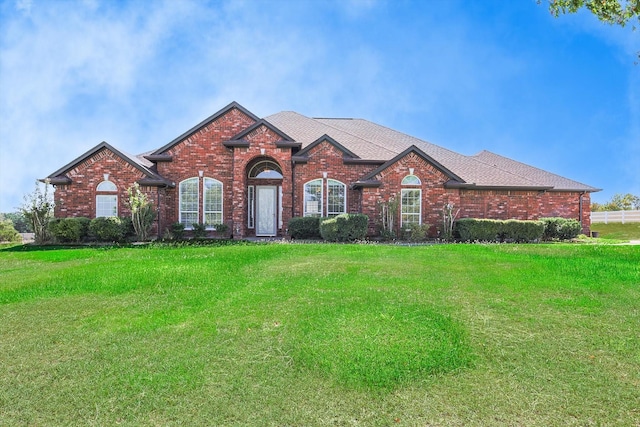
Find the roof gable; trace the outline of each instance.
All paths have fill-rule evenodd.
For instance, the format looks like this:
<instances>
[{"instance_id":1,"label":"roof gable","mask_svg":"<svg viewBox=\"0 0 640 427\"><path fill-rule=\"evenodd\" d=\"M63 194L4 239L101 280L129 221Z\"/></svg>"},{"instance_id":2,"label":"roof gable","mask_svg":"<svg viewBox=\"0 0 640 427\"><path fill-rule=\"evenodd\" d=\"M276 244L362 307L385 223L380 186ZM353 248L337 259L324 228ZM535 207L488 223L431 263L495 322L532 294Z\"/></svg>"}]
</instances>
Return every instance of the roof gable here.
<instances>
[{"instance_id":1,"label":"roof gable","mask_svg":"<svg viewBox=\"0 0 640 427\"><path fill-rule=\"evenodd\" d=\"M233 137L231 139L229 142L233 143L235 142L246 141L247 136L253 132L257 129L263 126L281 138L281 140L277 142L296 143L293 139L281 130L266 120L262 119L259 119L252 125Z\"/></svg>"},{"instance_id":2,"label":"roof gable","mask_svg":"<svg viewBox=\"0 0 640 427\"><path fill-rule=\"evenodd\" d=\"M193 127L176 138L167 144L156 150L150 154L150 157L161 154L163 154L168 150L206 126L227 114L232 110L236 109L256 122L261 120L258 117L242 106L238 103L234 101Z\"/></svg>"},{"instance_id":3,"label":"roof gable","mask_svg":"<svg viewBox=\"0 0 640 427\"><path fill-rule=\"evenodd\" d=\"M355 159L361 158L338 142L330 136L326 134L324 134L313 142L297 153L297 156L307 156L309 152L319 145L323 142L327 142L335 147L340 151L347 157Z\"/></svg>"},{"instance_id":4,"label":"roof gable","mask_svg":"<svg viewBox=\"0 0 640 427\"><path fill-rule=\"evenodd\" d=\"M66 176L68 172L96 154L103 150L109 150L145 175L142 181L148 185L167 185L172 186L171 182L165 179L144 165L141 160L133 156L127 154L115 148L104 141L91 149L69 163L51 174L46 178L53 184L71 184L70 178Z\"/></svg>"},{"instance_id":5,"label":"roof gable","mask_svg":"<svg viewBox=\"0 0 640 427\"><path fill-rule=\"evenodd\" d=\"M377 175L411 153L414 153L435 167L450 179L456 182L464 183L465 181L460 177L434 159L419 148L413 145L369 173L362 178L363 182L373 181L376 175Z\"/></svg>"}]
</instances>

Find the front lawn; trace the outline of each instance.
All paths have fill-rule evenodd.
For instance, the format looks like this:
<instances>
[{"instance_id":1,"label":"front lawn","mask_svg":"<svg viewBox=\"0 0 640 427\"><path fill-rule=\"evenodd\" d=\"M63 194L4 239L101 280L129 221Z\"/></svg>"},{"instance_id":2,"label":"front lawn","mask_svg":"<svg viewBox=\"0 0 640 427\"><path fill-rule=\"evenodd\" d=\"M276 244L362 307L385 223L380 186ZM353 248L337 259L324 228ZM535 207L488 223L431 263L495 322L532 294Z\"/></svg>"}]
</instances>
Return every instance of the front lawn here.
<instances>
[{"instance_id":1,"label":"front lawn","mask_svg":"<svg viewBox=\"0 0 640 427\"><path fill-rule=\"evenodd\" d=\"M640 246L565 245L441 245L406 247L381 245L271 244L230 246L51 249L8 247L0 252L0 425L77 425L436 426L588 426L593 425L636 426L640 419Z\"/></svg>"}]
</instances>

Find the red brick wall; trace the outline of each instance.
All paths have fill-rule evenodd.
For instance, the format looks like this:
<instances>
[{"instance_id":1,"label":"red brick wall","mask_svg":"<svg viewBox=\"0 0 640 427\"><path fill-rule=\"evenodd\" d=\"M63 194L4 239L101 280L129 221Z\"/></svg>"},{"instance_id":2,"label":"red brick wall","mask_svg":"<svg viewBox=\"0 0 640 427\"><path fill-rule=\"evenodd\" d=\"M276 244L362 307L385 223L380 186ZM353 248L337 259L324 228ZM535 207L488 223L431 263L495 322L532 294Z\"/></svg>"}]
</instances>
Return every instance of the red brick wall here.
<instances>
[{"instance_id":1,"label":"red brick wall","mask_svg":"<svg viewBox=\"0 0 640 427\"><path fill-rule=\"evenodd\" d=\"M233 165L234 183L232 200L233 206L233 224L234 234L238 231L240 236L245 236L249 234L255 234L254 230L248 231L247 226L247 186L248 166L252 165L257 159L268 159L276 162L280 166L283 176L283 180L270 180L266 181L254 180L251 184L264 185L282 185L282 210L283 228L285 228L291 216L292 202L292 171L291 162L292 148L277 148L275 142L283 139L265 126L261 126L247 135L246 139L251 145L247 148L235 148L233 154ZM280 229L278 233L283 234L284 230Z\"/></svg>"},{"instance_id":2,"label":"red brick wall","mask_svg":"<svg viewBox=\"0 0 640 427\"><path fill-rule=\"evenodd\" d=\"M104 148L69 171L67 175L73 182L68 185L57 185L54 194L56 217L79 217L96 218L96 194L115 194L111 192L97 192L97 187L104 179L104 174L109 174L109 181L113 182L117 188L118 204L118 217L130 216L130 211L126 203L128 199L127 189L140 179L144 177L143 173L108 149ZM152 187L142 187L141 189L149 198L155 207L157 207L157 190Z\"/></svg>"},{"instance_id":3,"label":"red brick wall","mask_svg":"<svg viewBox=\"0 0 640 427\"><path fill-rule=\"evenodd\" d=\"M410 153L377 175L376 179L384 183L378 188L363 188L362 212L368 215L370 219L370 233L375 232L380 219L379 202L388 202L391 197L400 198L401 188L418 188L422 190L422 223L434 225L441 222L440 217L443 205L452 199L452 192L447 190L443 186L449 179L446 175L421 157L414 153ZM401 182L410 172L410 168L414 169L412 173L420 179L422 185L416 186L402 186ZM400 227L400 215L398 211L396 227Z\"/></svg>"},{"instance_id":4,"label":"red brick wall","mask_svg":"<svg viewBox=\"0 0 640 427\"><path fill-rule=\"evenodd\" d=\"M308 153L308 163L291 163L292 148L277 148L275 142L282 138L262 125L245 137L250 147L227 148L222 144L254 123L252 118L234 108L211 123L195 132L167 150L173 161L157 163L158 173L176 183L176 188L143 188L155 206L159 206L159 230L161 234L171 223L178 221L179 205L178 185L183 180L199 176L199 171L203 171L203 176L221 181L224 187L223 220L236 235L245 236L254 232L247 229L247 168L257 159L270 159L278 163L284 178L279 182L269 181L268 185L282 185L283 194L282 207L283 228L287 228L291 216L303 216L304 184L313 179L323 178L324 187L323 208L326 214L326 179L334 179L347 185L347 211L353 213L362 212L370 217L370 233L374 234L379 217L379 202L386 201L392 196L400 197L402 179L411 172L421 180L422 200L422 222L440 227L442 207L447 203L453 203L460 211L459 218L467 217L505 219L535 219L547 216L557 216L580 219L580 211L585 232L589 231L590 195L576 192L552 192L444 189L444 185L449 179L444 173L415 153L410 153L375 177L383 183L380 187L354 190L350 186L374 169L375 165L345 164L343 160L344 153L328 142L320 143ZM57 217L76 216L95 217L96 186L103 181L103 174L108 173L118 189L118 215L123 216L130 215L125 203L127 188L144 176L142 172L105 148L84 161L66 174L73 180L71 185L57 186L55 194L56 206L55 212ZM203 222L201 202L199 222ZM265 183L253 182L256 186Z\"/></svg>"},{"instance_id":5,"label":"red brick wall","mask_svg":"<svg viewBox=\"0 0 640 427\"><path fill-rule=\"evenodd\" d=\"M374 169L373 165L349 164L345 165L343 159L344 153L332 144L325 141L319 144L307 153L309 158L307 163L295 163L294 172L295 190L293 200L293 216L298 217L304 215L304 184L314 179L323 179L323 215L326 214L327 180L331 179L339 181L345 184L347 188L347 213L361 213L361 191L350 188L352 184ZM323 178L323 172L327 172L327 179Z\"/></svg>"},{"instance_id":6,"label":"red brick wall","mask_svg":"<svg viewBox=\"0 0 640 427\"><path fill-rule=\"evenodd\" d=\"M234 206L232 202L234 195L234 176L233 149L225 147L222 143L230 139L255 122L238 109L233 108L225 114L201 129L190 135L169 149L166 153L173 157L172 162L158 162L157 169L159 174L168 179L175 182L176 187L167 189L163 207L164 228L179 220L179 183L189 178L196 177L200 178L199 192L202 198L202 178L199 177L199 171L203 171L203 178L213 178L223 183L223 222L232 228ZM204 222L201 202L199 222Z\"/></svg>"}]
</instances>

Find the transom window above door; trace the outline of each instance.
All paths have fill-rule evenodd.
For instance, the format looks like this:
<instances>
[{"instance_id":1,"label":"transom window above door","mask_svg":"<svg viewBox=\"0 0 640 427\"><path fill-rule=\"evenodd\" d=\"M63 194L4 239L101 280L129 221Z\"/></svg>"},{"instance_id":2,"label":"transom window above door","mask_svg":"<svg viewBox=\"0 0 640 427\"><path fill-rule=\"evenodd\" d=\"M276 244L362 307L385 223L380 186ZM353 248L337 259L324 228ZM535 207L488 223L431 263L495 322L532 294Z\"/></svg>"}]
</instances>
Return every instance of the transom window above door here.
<instances>
[{"instance_id":1,"label":"transom window above door","mask_svg":"<svg viewBox=\"0 0 640 427\"><path fill-rule=\"evenodd\" d=\"M279 165L275 162L271 160L262 160L254 164L249 171L248 176L249 178L266 179L282 179L283 177L281 169Z\"/></svg>"}]
</instances>

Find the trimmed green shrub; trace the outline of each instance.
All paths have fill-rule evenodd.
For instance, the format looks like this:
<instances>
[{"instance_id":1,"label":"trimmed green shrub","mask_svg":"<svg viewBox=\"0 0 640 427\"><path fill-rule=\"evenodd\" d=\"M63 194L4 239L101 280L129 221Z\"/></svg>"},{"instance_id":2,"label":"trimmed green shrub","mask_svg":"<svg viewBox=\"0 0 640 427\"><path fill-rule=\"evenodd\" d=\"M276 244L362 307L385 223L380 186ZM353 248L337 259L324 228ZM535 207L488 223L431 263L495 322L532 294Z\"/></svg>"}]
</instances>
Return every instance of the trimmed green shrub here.
<instances>
[{"instance_id":1,"label":"trimmed green shrub","mask_svg":"<svg viewBox=\"0 0 640 427\"><path fill-rule=\"evenodd\" d=\"M320 233L323 239L334 242L341 242L358 240L366 238L369 218L363 214L341 214L333 218L323 220L320 224Z\"/></svg>"},{"instance_id":2,"label":"trimmed green shrub","mask_svg":"<svg viewBox=\"0 0 640 427\"><path fill-rule=\"evenodd\" d=\"M549 217L540 219L544 224L545 227L544 232L544 240L567 240L575 238L581 233L582 227L579 221L573 219L569 219L558 217Z\"/></svg>"},{"instance_id":3,"label":"trimmed green shrub","mask_svg":"<svg viewBox=\"0 0 640 427\"><path fill-rule=\"evenodd\" d=\"M294 239L317 239L321 238L320 229L320 225L321 217L293 217L288 224L288 234Z\"/></svg>"},{"instance_id":4,"label":"trimmed green shrub","mask_svg":"<svg viewBox=\"0 0 640 427\"><path fill-rule=\"evenodd\" d=\"M500 220L464 218L457 221L455 225L455 235L462 241L480 241L493 242L497 241L516 242L533 242L538 241L542 238L544 230L544 224L540 221Z\"/></svg>"},{"instance_id":5,"label":"trimmed green shrub","mask_svg":"<svg viewBox=\"0 0 640 427\"><path fill-rule=\"evenodd\" d=\"M500 234L501 240L509 242L533 242L541 240L544 232L544 224L540 221L505 220L507 221L502 221L501 233Z\"/></svg>"},{"instance_id":6,"label":"trimmed green shrub","mask_svg":"<svg viewBox=\"0 0 640 427\"><path fill-rule=\"evenodd\" d=\"M454 226L454 234L462 241L486 241L491 242L499 240L501 231L501 221L485 219L464 218L457 220Z\"/></svg>"},{"instance_id":7,"label":"trimmed green shrub","mask_svg":"<svg viewBox=\"0 0 640 427\"><path fill-rule=\"evenodd\" d=\"M50 221L48 226L50 235L58 242L65 243L75 242L76 243L81 241L88 236L89 232L90 219L85 217L71 217L67 218L55 218Z\"/></svg>"},{"instance_id":8,"label":"trimmed green shrub","mask_svg":"<svg viewBox=\"0 0 640 427\"><path fill-rule=\"evenodd\" d=\"M115 217L101 217L92 219L89 225L89 233L99 241L107 242L122 241L124 238L126 231L125 227L121 218Z\"/></svg>"},{"instance_id":9,"label":"trimmed green shrub","mask_svg":"<svg viewBox=\"0 0 640 427\"><path fill-rule=\"evenodd\" d=\"M0 220L0 242L21 242L22 238L18 232L14 227L13 223L10 219Z\"/></svg>"}]
</instances>

